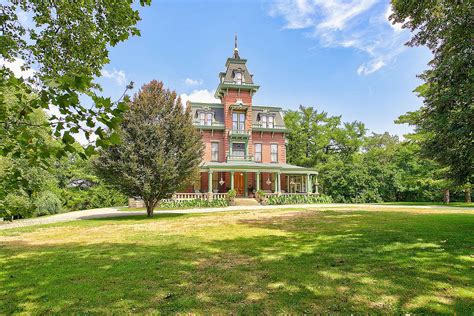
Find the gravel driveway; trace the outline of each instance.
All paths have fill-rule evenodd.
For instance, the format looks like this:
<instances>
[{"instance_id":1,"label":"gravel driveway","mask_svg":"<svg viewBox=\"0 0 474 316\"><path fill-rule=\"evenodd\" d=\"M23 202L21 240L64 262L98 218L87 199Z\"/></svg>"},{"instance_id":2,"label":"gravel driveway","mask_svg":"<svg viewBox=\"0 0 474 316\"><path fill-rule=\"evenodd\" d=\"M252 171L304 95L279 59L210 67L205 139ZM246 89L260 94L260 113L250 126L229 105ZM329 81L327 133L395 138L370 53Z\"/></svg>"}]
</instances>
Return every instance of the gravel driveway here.
<instances>
[{"instance_id":1,"label":"gravel driveway","mask_svg":"<svg viewBox=\"0 0 474 316\"><path fill-rule=\"evenodd\" d=\"M460 207L430 206L414 206L392 205L356 204L307 204L303 205L284 205L262 206L234 206L218 208L201 208L181 210L159 210L154 212L155 214L174 213L179 214L202 213L211 213L216 212L253 210L274 209L288 209L299 208L322 209L335 209L342 208L350 210L408 210L410 209L431 210L432 212L448 210L453 213L470 213L474 215L474 208ZM14 228L31 226L54 223L99 218L126 216L145 214L145 211L120 211L116 208L100 208L96 209L77 211L47 216L27 219L16 220L12 222L0 222L0 230Z\"/></svg>"}]
</instances>

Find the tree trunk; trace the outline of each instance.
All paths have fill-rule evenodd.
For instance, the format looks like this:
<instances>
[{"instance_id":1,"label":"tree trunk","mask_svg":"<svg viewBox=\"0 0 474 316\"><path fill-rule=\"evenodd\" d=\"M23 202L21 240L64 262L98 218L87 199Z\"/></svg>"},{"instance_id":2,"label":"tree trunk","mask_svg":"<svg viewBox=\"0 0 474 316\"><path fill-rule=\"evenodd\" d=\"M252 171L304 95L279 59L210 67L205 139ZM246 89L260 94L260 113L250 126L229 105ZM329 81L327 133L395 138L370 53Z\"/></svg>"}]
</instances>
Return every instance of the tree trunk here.
<instances>
[{"instance_id":1,"label":"tree trunk","mask_svg":"<svg viewBox=\"0 0 474 316\"><path fill-rule=\"evenodd\" d=\"M144 200L147 212L147 217L153 217L153 212L156 205L156 203L151 201L148 201Z\"/></svg>"},{"instance_id":2,"label":"tree trunk","mask_svg":"<svg viewBox=\"0 0 474 316\"><path fill-rule=\"evenodd\" d=\"M450 200L450 196L449 189L444 189L443 192L443 203L448 204L449 204Z\"/></svg>"},{"instance_id":3,"label":"tree trunk","mask_svg":"<svg viewBox=\"0 0 474 316\"><path fill-rule=\"evenodd\" d=\"M469 186L467 189L466 187L464 191L465 195L465 201L466 203L470 203L472 202L471 197L471 189Z\"/></svg>"},{"instance_id":4,"label":"tree trunk","mask_svg":"<svg viewBox=\"0 0 474 316\"><path fill-rule=\"evenodd\" d=\"M154 208L150 203L147 207L147 216L149 217L153 217L153 214Z\"/></svg>"}]
</instances>

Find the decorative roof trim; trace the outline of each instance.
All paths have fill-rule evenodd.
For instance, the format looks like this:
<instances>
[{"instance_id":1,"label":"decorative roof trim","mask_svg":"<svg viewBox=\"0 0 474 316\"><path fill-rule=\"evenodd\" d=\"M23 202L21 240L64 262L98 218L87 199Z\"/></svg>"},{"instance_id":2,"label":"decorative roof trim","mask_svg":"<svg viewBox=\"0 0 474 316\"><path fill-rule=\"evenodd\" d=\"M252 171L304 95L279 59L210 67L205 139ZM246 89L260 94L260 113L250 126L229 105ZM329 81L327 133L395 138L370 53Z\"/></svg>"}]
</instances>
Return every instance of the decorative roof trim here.
<instances>
[{"instance_id":1,"label":"decorative roof trim","mask_svg":"<svg viewBox=\"0 0 474 316\"><path fill-rule=\"evenodd\" d=\"M296 166L288 164L277 164L271 165L267 163L260 163L256 162L248 163L242 163L240 164L235 162L229 163L225 162L219 163L205 163L199 167L201 170L224 171L238 171L257 172L255 171L264 172L277 172L291 174L309 174L316 175L319 173L313 168L308 168Z\"/></svg>"},{"instance_id":2,"label":"decorative roof trim","mask_svg":"<svg viewBox=\"0 0 474 316\"><path fill-rule=\"evenodd\" d=\"M259 89L260 86L253 84L239 84L227 82L220 82L218 86L215 93L215 97L217 98L223 95L224 89L230 89L245 90L249 90L255 92Z\"/></svg>"},{"instance_id":3,"label":"decorative roof trim","mask_svg":"<svg viewBox=\"0 0 474 316\"><path fill-rule=\"evenodd\" d=\"M229 67L227 66L232 63L237 64L245 64L247 61L247 59L242 59L228 58L226 62L225 67Z\"/></svg>"},{"instance_id":4,"label":"decorative roof trim","mask_svg":"<svg viewBox=\"0 0 474 316\"><path fill-rule=\"evenodd\" d=\"M251 107L254 109L262 110L266 109L271 110L275 110L274 111L282 110L282 107L270 106L263 106L255 105Z\"/></svg>"},{"instance_id":5,"label":"decorative roof trim","mask_svg":"<svg viewBox=\"0 0 474 316\"><path fill-rule=\"evenodd\" d=\"M192 102L190 101L189 103L192 108L202 108L206 107L215 108L223 108L223 104L219 103L210 103L196 102Z\"/></svg>"}]
</instances>

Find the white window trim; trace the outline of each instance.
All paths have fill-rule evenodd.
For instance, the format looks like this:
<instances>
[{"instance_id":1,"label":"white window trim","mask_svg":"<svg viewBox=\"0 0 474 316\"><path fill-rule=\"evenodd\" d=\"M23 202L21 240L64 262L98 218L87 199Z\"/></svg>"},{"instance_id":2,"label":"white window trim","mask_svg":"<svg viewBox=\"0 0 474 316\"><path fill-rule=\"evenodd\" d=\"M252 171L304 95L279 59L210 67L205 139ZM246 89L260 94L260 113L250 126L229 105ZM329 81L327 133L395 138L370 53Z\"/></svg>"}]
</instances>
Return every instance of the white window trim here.
<instances>
[{"instance_id":1,"label":"white window trim","mask_svg":"<svg viewBox=\"0 0 474 316\"><path fill-rule=\"evenodd\" d=\"M270 143L270 159L271 163L278 163L279 161L279 144L277 143ZM276 146L276 159L274 162L272 158L274 153L272 151L272 146Z\"/></svg>"},{"instance_id":2,"label":"white window trim","mask_svg":"<svg viewBox=\"0 0 474 316\"><path fill-rule=\"evenodd\" d=\"M205 116L205 125L210 126L212 125L213 117L214 116L213 113L206 113Z\"/></svg>"},{"instance_id":3,"label":"white window trim","mask_svg":"<svg viewBox=\"0 0 474 316\"><path fill-rule=\"evenodd\" d=\"M254 154L255 162L262 162L263 160L263 143L257 142L259 143L254 143ZM257 150L256 152L257 145L260 145L260 160L256 160L257 154Z\"/></svg>"},{"instance_id":4,"label":"white window trim","mask_svg":"<svg viewBox=\"0 0 474 316\"><path fill-rule=\"evenodd\" d=\"M245 131L246 122L247 118L247 114L243 112L232 112L232 129L234 130ZM234 113L237 117L237 121L234 121ZM243 125L243 129L240 129L240 125L242 124ZM243 121L239 120L241 119L241 115L243 115ZM234 128L234 122L236 122L236 128Z\"/></svg>"},{"instance_id":5,"label":"white window trim","mask_svg":"<svg viewBox=\"0 0 474 316\"><path fill-rule=\"evenodd\" d=\"M211 141L211 161L219 161L220 151L220 142L218 141ZM217 159L213 159L213 144L217 144Z\"/></svg>"}]
</instances>

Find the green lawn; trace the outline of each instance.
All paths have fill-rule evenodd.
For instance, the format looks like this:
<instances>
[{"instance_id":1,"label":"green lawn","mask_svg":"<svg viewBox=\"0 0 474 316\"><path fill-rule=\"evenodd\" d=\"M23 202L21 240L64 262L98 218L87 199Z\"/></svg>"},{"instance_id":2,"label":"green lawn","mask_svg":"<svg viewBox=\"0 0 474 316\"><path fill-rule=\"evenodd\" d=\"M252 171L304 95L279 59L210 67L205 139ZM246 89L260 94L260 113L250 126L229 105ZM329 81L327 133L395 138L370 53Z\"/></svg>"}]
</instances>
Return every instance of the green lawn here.
<instances>
[{"instance_id":1,"label":"green lawn","mask_svg":"<svg viewBox=\"0 0 474 316\"><path fill-rule=\"evenodd\" d=\"M474 306L474 212L457 210L409 210L400 208L392 211L351 211L271 210L189 215L160 215L150 220L140 215L124 218L90 220L0 231L0 314L23 313L151 313L237 313L241 314L310 313L452 313L473 315Z\"/></svg>"},{"instance_id":2,"label":"green lawn","mask_svg":"<svg viewBox=\"0 0 474 316\"><path fill-rule=\"evenodd\" d=\"M452 202L447 205L441 202L385 202L379 204L386 205L399 205L410 206L410 205L417 206L440 206L459 207L473 207L474 209L474 203L458 202Z\"/></svg>"}]
</instances>

